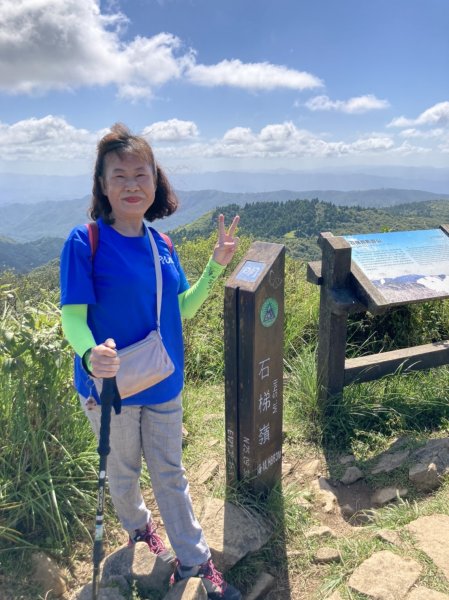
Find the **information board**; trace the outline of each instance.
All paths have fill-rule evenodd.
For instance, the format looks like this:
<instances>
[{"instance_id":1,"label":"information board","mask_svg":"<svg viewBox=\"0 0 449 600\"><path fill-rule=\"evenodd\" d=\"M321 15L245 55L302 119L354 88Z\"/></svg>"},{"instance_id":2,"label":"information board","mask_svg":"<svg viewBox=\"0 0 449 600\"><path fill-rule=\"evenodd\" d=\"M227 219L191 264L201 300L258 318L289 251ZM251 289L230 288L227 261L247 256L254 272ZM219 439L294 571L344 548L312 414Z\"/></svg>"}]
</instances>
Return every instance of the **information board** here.
<instances>
[{"instance_id":1,"label":"information board","mask_svg":"<svg viewBox=\"0 0 449 600\"><path fill-rule=\"evenodd\" d=\"M367 280L375 289L381 300L380 304L403 304L423 300L449 297L449 236L440 229L349 235L343 237L352 247L352 259Z\"/></svg>"}]
</instances>

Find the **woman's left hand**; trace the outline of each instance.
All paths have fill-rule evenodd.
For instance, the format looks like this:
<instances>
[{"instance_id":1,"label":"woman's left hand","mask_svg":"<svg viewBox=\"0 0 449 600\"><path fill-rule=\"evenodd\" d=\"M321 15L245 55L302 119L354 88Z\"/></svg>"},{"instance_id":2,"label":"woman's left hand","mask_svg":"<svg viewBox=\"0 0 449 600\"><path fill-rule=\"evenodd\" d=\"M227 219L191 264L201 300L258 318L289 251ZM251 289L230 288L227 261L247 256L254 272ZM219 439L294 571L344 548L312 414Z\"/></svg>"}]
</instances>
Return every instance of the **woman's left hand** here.
<instances>
[{"instance_id":1,"label":"woman's left hand","mask_svg":"<svg viewBox=\"0 0 449 600\"><path fill-rule=\"evenodd\" d=\"M238 245L238 238L233 236L240 218L237 214L233 220L227 232L226 233L224 222L224 215L220 214L218 218L218 240L214 248L213 259L222 266L227 266L233 257Z\"/></svg>"}]
</instances>

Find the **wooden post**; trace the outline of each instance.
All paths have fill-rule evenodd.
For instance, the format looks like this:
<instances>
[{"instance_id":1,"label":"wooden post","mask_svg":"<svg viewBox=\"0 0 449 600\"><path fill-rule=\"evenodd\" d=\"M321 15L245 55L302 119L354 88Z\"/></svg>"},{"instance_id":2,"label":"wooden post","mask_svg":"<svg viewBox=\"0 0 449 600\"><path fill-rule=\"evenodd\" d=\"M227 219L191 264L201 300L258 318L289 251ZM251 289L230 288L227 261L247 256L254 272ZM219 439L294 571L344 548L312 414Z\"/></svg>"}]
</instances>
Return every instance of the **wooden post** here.
<instances>
[{"instance_id":1,"label":"wooden post","mask_svg":"<svg viewBox=\"0 0 449 600\"><path fill-rule=\"evenodd\" d=\"M307 281L320 287L320 304L318 354L318 399L322 415L325 416L331 402L337 401L345 386L355 382L363 382L375 380L398 371L407 372L441 366L449 364L449 340L437 342L349 359L345 359L348 314L369 311L374 315L381 314L392 307L425 301L449 298L449 291L443 287L436 293L419 287L400 282L396 295L388 297L388 287L377 286L358 263L357 251L351 264L351 245L341 237L335 237L329 232L319 234L318 243L322 250L322 261L309 262L307 268ZM429 230L423 247L422 235L419 244L424 257L423 264L429 264L429 257L441 255L446 269L437 279L441 283L449 275L447 264L448 244L438 230ZM440 229L449 237L449 225L441 225ZM391 232L391 234L375 234L379 236L396 235L401 232ZM392 264L396 266L394 251L391 256ZM382 255L383 262L388 255L388 251ZM432 277L436 271L431 271L428 275ZM417 272L423 272L420 265ZM403 284L403 298L400 292ZM404 276L410 275L405 269ZM407 235L413 232L402 232ZM403 275L397 276L400 281ZM388 266L388 261L382 265Z\"/></svg>"},{"instance_id":2,"label":"wooden post","mask_svg":"<svg viewBox=\"0 0 449 600\"><path fill-rule=\"evenodd\" d=\"M346 345L348 310L334 301L340 290L347 289L351 266L351 245L342 238L335 237L329 232L319 234L318 243L322 250L322 256L320 298L319 330L317 366L318 370L318 400L322 415L325 415L332 400L336 400L343 393Z\"/></svg>"},{"instance_id":3,"label":"wooden post","mask_svg":"<svg viewBox=\"0 0 449 600\"><path fill-rule=\"evenodd\" d=\"M278 244L254 242L241 262L228 280L225 289L224 316L225 330L225 401L227 482L230 486L241 480L255 493L268 492L281 477L283 392L283 336L284 314L284 276L285 246Z\"/></svg>"}]
</instances>

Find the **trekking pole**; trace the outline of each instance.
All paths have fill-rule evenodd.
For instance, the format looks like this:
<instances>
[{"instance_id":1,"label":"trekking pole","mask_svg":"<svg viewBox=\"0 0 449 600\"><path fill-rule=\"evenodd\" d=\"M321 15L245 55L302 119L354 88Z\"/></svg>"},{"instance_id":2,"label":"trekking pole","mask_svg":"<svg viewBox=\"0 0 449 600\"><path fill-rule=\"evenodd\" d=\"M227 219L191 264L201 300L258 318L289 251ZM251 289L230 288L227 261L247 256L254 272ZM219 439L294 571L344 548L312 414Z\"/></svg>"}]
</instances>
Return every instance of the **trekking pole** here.
<instances>
[{"instance_id":1,"label":"trekking pole","mask_svg":"<svg viewBox=\"0 0 449 600\"><path fill-rule=\"evenodd\" d=\"M92 596L93 600L97 600L99 592L99 579L100 563L104 557L103 542L103 536L104 532L103 519L107 457L110 452L110 432L111 410L113 405L117 415L120 413L120 397L116 383L115 377L103 379L103 388L100 396L101 400L101 416L99 442L97 450L100 457L97 506L95 526L95 535L93 551L93 573Z\"/></svg>"}]
</instances>

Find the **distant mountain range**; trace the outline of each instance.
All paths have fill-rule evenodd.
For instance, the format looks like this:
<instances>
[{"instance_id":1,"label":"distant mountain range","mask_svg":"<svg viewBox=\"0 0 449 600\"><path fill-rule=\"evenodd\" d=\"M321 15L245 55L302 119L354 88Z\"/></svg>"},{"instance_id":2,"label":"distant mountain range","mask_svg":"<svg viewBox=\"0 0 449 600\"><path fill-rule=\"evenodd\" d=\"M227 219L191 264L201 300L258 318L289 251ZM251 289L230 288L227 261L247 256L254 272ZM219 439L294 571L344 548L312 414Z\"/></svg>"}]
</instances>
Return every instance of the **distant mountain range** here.
<instances>
[{"instance_id":1,"label":"distant mountain range","mask_svg":"<svg viewBox=\"0 0 449 600\"><path fill-rule=\"evenodd\" d=\"M174 243L181 244L185 239L192 240L207 237L216 230L218 213L223 212L228 224L236 212L240 213L239 235L267 241L275 241L285 244L293 256L308 260L320 257L319 249L315 241L320 231L331 231L336 235L376 232L401 229L410 230L435 228L442 224L449 224L449 200L440 199L396 204L381 208L337 205L333 203L317 200L295 199L284 201L265 199L259 202L254 199L261 194L226 195L227 204L216 205L217 198L224 198L219 194L214 196L210 191L207 195L214 207L203 214L207 204L194 196L193 207L201 207L201 217L175 229L172 217L162 222L167 230L169 223ZM63 243L64 236L47 237L21 243L10 239L0 238L0 271L13 267L18 272L26 272L58 257ZM47 219L46 230L53 227L57 230L62 224L56 217L61 217L62 212L53 206L58 203L41 203L37 205L21 205L21 210L32 209L36 211L22 221L21 232L36 234L37 228L33 223L33 215ZM238 200L240 195L245 202L229 204L229 200ZM80 211L80 201L75 201L75 209ZM42 205L48 205L49 212L42 211ZM399 196L394 196L391 201L398 200ZM254 202L247 202L249 195ZM65 203L59 203L59 208Z\"/></svg>"},{"instance_id":2,"label":"distant mountain range","mask_svg":"<svg viewBox=\"0 0 449 600\"><path fill-rule=\"evenodd\" d=\"M79 197L85 196L91 189L91 179L88 175L68 176L32 175L23 174L0 173L0 206L4 205L17 203L26 204L37 203L47 201L55 201L68 200Z\"/></svg>"},{"instance_id":3,"label":"distant mountain range","mask_svg":"<svg viewBox=\"0 0 449 600\"><path fill-rule=\"evenodd\" d=\"M220 206L235 204L240 206L257 202L284 201L298 199L317 199L342 206L355 206L381 208L408 203L449 199L449 194L438 194L426 191L406 189L378 189L357 191L315 190L297 191L281 190L270 192L246 193L231 193L214 190L188 191L179 191L180 207L175 214L157 223L157 227L162 231L170 231L194 221L204 214ZM83 198L70 200L49 201L25 204L6 204L1 207L0 235L21 242L25 242L45 237L65 238L74 226L88 221L87 211L89 204L89 195Z\"/></svg>"},{"instance_id":4,"label":"distant mountain range","mask_svg":"<svg viewBox=\"0 0 449 600\"><path fill-rule=\"evenodd\" d=\"M449 193L449 170L441 168L388 166L380 167L365 166L361 167L330 169L325 171L311 170L281 170L257 172L226 171L195 173L172 172L167 169L170 180L176 189L197 191L210 189L233 193L254 193L278 190L294 190L304 192L311 190L337 190L342 191L390 188L427 190L439 194ZM34 203L46 201L58 201L84 197L91 191L92 179L90 174L71 176L59 176L0 173L0 205L20 203Z\"/></svg>"},{"instance_id":5,"label":"distant mountain range","mask_svg":"<svg viewBox=\"0 0 449 600\"><path fill-rule=\"evenodd\" d=\"M227 171L203 173L176 173L170 174L170 178L175 187L182 190L196 190L213 189L230 192L243 192L252 193L277 190L295 190L303 192L310 190L336 190L340 191L365 190L384 188L412 189L427 190L438 194L449 193L449 169L414 167L387 167L361 167L357 169L340 169L333 171L313 171L309 170L249 172Z\"/></svg>"},{"instance_id":6,"label":"distant mountain range","mask_svg":"<svg viewBox=\"0 0 449 600\"><path fill-rule=\"evenodd\" d=\"M31 242L19 243L8 239L0 238L0 272L6 270L14 270L19 273L27 272L31 270L46 264L50 261L59 256L64 239L50 237L52 238L45 237Z\"/></svg>"}]
</instances>

